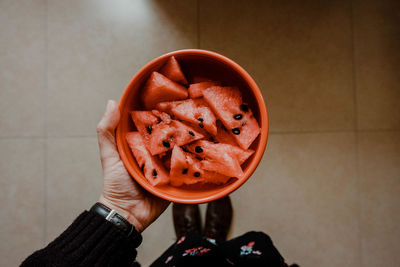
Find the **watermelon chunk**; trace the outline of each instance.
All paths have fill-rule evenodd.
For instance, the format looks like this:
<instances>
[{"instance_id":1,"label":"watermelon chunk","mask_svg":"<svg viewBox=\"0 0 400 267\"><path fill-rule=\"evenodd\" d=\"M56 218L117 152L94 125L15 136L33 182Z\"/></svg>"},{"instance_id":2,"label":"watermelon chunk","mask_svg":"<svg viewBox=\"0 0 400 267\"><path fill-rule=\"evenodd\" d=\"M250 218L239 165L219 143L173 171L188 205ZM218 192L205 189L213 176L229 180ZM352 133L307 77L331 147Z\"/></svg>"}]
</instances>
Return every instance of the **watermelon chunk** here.
<instances>
[{"instance_id":1,"label":"watermelon chunk","mask_svg":"<svg viewBox=\"0 0 400 267\"><path fill-rule=\"evenodd\" d=\"M213 135L217 135L216 119L213 113L206 103L203 99L186 99L188 100L169 102L162 102L157 104L157 108L163 111L168 112L173 115L177 118L181 120L196 124L200 127L205 129Z\"/></svg>"},{"instance_id":2,"label":"watermelon chunk","mask_svg":"<svg viewBox=\"0 0 400 267\"><path fill-rule=\"evenodd\" d=\"M157 157L152 156L145 146L143 138L139 132L130 132L126 134L126 139L133 154L139 166L147 180L154 186L166 184L169 182L169 176L162 163Z\"/></svg>"},{"instance_id":3,"label":"watermelon chunk","mask_svg":"<svg viewBox=\"0 0 400 267\"><path fill-rule=\"evenodd\" d=\"M220 82L208 81L204 81L206 82L203 82L192 84L189 86L188 90L190 98L198 98L203 96L202 92L206 89L213 86L219 86L220 84Z\"/></svg>"},{"instance_id":4,"label":"watermelon chunk","mask_svg":"<svg viewBox=\"0 0 400 267\"><path fill-rule=\"evenodd\" d=\"M236 146L238 145L236 141L232 135L228 132L223 124L218 120L217 123L217 135L213 138L218 142L232 145Z\"/></svg>"},{"instance_id":5,"label":"watermelon chunk","mask_svg":"<svg viewBox=\"0 0 400 267\"><path fill-rule=\"evenodd\" d=\"M176 120L171 120L169 116L163 112L141 111L132 111L131 115L136 127L143 138L144 143L152 155L157 155L172 149L175 144L181 146L202 138L204 136L192 128ZM154 114L159 114L159 116L155 116Z\"/></svg>"},{"instance_id":6,"label":"watermelon chunk","mask_svg":"<svg viewBox=\"0 0 400 267\"><path fill-rule=\"evenodd\" d=\"M218 173L205 170L201 169L201 163L193 154L185 152L179 147L176 145L172 151L171 160L170 181L172 185L176 186L180 186L184 184L207 183L212 183L217 184L224 183L231 178L229 177Z\"/></svg>"},{"instance_id":7,"label":"watermelon chunk","mask_svg":"<svg viewBox=\"0 0 400 267\"><path fill-rule=\"evenodd\" d=\"M214 171L227 176L241 178L243 175L243 171L240 165L239 160L236 155L236 151L231 151L229 145L223 144L217 144L204 140L200 140L200 141L192 143L186 146L189 151L195 154L199 157L204 158L201 162L201 168L210 171ZM249 152L246 156L246 159L253 153Z\"/></svg>"},{"instance_id":8,"label":"watermelon chunk","mask_svg":"<svg viewBox=\"0 0 400 267\"><path fill-rule=\"evenodd\" d=\"M178 62L175 58L174 56L171 56L165 64L160 70L159 72L171 80L181 84L187 85L188 83L182 71Z\"/></svg>"},{"instance_id":9,"label":"watermelon chunk","mask_svg":"<svg viewBox=\"0 0 400 267\"><path fill-rule=\"evenodd\" d=\"M238 144L244 149L246 149L250 146L260 133L260 128L257 121L254 117L251 110L246 103L243 103L241 93L237 87L227 87L213 86L203 91L203 95L204 99L209 105L217 116L235 139Z\"/></svg>"},{"instance_id":10,"label":"watermelon chunk","mask_svg":"<svg viewBox=\"0 0 400 267\"><path fill-rule=\"evenodd\" d=\"M164 101L172 101L176 100L185 99L188 97L188 93L187 89L183 86L169 79L163 75L157 72L153 72L144 87L142 94L142 100L146 109L150 109L154 108L157 103Z\"/></svg>"}]
</instances>

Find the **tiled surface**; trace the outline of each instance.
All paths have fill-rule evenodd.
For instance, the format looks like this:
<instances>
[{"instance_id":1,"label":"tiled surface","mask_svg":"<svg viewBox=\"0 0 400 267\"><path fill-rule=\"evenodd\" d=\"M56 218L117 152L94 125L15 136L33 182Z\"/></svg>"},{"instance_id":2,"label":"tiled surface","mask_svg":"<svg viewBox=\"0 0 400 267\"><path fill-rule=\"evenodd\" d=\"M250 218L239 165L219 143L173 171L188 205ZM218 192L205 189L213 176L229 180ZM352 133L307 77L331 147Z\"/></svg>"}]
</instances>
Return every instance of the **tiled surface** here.
<instances>
[{"instance_id":1,"label":"tiled surface","mask_svg":"<svg viewBox=\"0 0 400 267\"><path fill-rule=\"evenodd\" d=\"M45 53L45 1L41 0L37 1L22 1L2 0L0 3L0 118L0 136L39 136L43 135L44 123L44 114L45 96L44 98L46 68Z\"/></svg>"},{"instance_id":2,"label":"tiled surface","mask_svg":"<svg viewBox=\"0 0 400 267\"><path fill-rule=\"evenodd\" d=\"M111 1L105 0L82 1L75 0L71 1L49 1L48 8L48 39L49 74L48 133L53 136L78 135L95 135L95 127L103 111L107 99L118 99L134 74L151 59L170 51L185 48L195 47L197 42L196 27L196 5L194 0L186 1Z\"/></svg>"},{"instance_id":3,"label":"tiled surface","mask_svg":"<svg viewBox=\"0 0 400 267\"><path fill-rule=\"evenodd\" d=\"M354 4L354 28L355 48L356 76L358 111L358 125L360 129L400 129L400 107L399 103L400 95L400 55L399 51L400 45L400 14L399 16L400 5L399 1L369 1L357 0Z\"/></svg>"},{"instance_id":4,"label":"tiled surface","mask_svg":"<svg viewBox=\"0 0 400 267\"><path fill-rule=\"evenodd\" d=\"M235 60L247 70L255 79L265 96L270 117L270 128L272 132L293 131L349 130L354 128L354 93L352 87L352 65L351 6L347 1L284 1L234 1L208 1L200 1L200 47L219 52Z\"/></svg>"},{"instance_id":5,"label":"tiled surface","mask_svg":"<svg viewBox=\"0 0 400 267\"><path fill-rule=\"evenodd\" d=\"M225 54L244 66L261 86L270 113L271 131L268 147L260 166L248 183L232 195L235 212L231 238L253 229L269 233L278 248L289 262L297 262L302 266L400 266L399 247L400 144L399 75L399 4L396 0L374 1L226 1L192 0L144 1L40 1L0 1L0 187L3 209L0 215L0 240L7 240L0 247L0 266L17 266L23 258L61 233L83 209L88 208L98 197L101 191L101 170L95 130L108 98L118 99L127 83L138 69L151 59L167 51L198 46ZM146 267L175 240L170 208L143 233L144 240L139 250L138 260Z\"/></svg>"},{"instance_id":6,"label":"tiled surface","mask_svg":"<svg viewBox=\"0 0 400 267\"><path fill-rule=\"evenodd\" d=\"M17 266L23 259L43 245L44 239L44 216L45 212L44 201L44 148L42 139L11 139L0 139L0 202L2 205L0 219L0 266Z\"/></svg>"},{"instance_id":7,"label":"tiled surface","mask_svg":"<svg viewBox=\"0 0 400 267\"><path fill-rule=\"evenodd\" d=\"M235 221L232 236L240 235L250 230L256 230L268 233L282 254L290 263L295 261L301 266L360 266L358 224L358 203L356 167L355 133L313 133L311 134L288 134L270 135L269 146L261 164L251 179L245 185L232 195L233 202L235 209Z\"/></svg>"},{"instance_id":8,"label":"tiled surface","mask_svg":"<svg viewBox=\"0 0 400 267\"><path fill-rule=\"evenodd\" d=\"M365 267L380 266L399 266L400 262L400 246L399 246L400 234L400 132L367 133L359 133L359 140L360 183L361 223L361 238L363 262Z\"/></svg>"},{"instance_id":9,"label":"tiled surface","mask_svg":"<svg viewBox=\"0 0 400 267\"><path fill-rule=\"evenodd\" d=\"M91 207L98 199L101 193L102 185L102 175L100 159L98 153L97 138L49 138L47 145L47 190L46 197L47 203L46 226L46 242L51 241L63 231L83 210Z\"/></svg>"}]
</instances>

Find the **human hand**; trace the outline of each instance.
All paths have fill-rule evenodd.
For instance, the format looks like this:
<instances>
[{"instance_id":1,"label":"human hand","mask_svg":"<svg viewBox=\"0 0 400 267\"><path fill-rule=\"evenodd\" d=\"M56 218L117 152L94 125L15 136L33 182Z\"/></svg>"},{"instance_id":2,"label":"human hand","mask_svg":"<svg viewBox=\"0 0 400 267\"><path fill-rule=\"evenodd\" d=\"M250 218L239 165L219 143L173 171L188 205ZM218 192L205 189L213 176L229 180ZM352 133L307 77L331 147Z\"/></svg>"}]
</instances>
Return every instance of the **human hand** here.
<instances>
[{"instance_id":1,"label":"human hand","mask_svg":"<svg viewBox=\"0 0 400 267\"><path fill-rule=\"evenodd\" d=\"M144 190L131 178L119 156L116 144L115 135L115 129L118 124L120 117L120 113L117 102L109 100L107 104L106 111L97 127L98 139L101 160L103 172L103 191L101 196L99 202L110 208L115 210L135 226L137 231L141 232L155 220L159 217L159 216L167 207L169 202L154 196Z\"/></svg>"}]
</instances>

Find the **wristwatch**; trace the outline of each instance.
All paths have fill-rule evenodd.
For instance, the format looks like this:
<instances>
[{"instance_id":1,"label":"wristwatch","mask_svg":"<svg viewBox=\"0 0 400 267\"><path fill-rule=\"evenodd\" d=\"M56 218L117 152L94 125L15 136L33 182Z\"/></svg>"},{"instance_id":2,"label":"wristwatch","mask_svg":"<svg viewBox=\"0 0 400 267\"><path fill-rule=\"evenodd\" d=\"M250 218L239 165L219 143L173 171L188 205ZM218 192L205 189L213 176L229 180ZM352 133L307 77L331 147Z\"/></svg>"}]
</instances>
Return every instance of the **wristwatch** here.
<instances>
[{"instance_id":1,"label":"wristwatch","mask_svg":"<svg viewBox=\"0 0 400 267\"><path fill-rule=\"evenodd\" d=\"M92 206L90 210L92 212L96 213L101 216L105 218L108 221L112 223L125 233L126 233L128 237L137 232L134 226L127 221L124 217L117 213L117 211L113 210L98 202Z\"/></svg>"}]
</instances>

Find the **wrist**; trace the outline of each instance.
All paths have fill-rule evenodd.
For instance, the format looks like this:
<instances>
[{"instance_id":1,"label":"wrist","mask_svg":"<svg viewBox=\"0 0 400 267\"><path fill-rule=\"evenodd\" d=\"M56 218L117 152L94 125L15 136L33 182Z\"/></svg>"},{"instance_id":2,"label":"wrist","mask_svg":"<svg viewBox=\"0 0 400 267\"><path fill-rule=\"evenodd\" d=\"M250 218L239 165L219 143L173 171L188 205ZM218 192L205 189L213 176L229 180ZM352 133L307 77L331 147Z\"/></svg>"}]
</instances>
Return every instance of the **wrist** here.
<instances>
[{"instance_id":1,"label":"wrist","mask_svg":"<svg viewBox=\"0 0 400 267\"><path fill-rule=\"evenodd\" d=\"M135 217L131 215L131 214L128 209L123 208L119 205L109 200L102 195L101 195L98 201L100 203L109 208L114 210L123 217L131 224L134 226L137 232L141 233L144 229L143 225L137 221Z\"/></svg>"}]
</instances>

